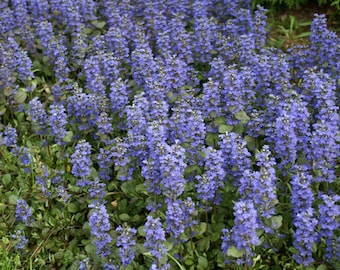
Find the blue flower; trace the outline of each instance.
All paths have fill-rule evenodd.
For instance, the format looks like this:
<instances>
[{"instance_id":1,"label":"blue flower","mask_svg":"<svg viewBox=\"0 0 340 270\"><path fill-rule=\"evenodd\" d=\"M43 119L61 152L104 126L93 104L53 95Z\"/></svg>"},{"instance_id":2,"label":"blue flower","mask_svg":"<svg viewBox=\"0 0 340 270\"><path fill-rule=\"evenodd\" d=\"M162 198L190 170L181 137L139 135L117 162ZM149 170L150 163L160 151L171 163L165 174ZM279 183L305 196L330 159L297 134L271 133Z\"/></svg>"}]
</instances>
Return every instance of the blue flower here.
<instances>
[{"instance_id":1,"label":"blue flower","mask_svg":"<svg viewBox=\"0 0 340 270\"><path fill-rule=\"evenodd\" d=\"M88 206L93 209L90 214L89 220L89 224L91 228L91 234L94 238L93 242L95 243L96 249L97 254L101 257L108 257L111 253L111 247L112 238L109 233L108 233L110 229L109 216L106 209L105 205L105 201L101 202L95 201Z\"/></svg>"},{"instance_id":2,"label":"blue flower","mask_svg":"<svg viewBox=\"0 0 340 270\"><path fill-rule=\"evenodd\" d=\"M122 265L126 266L130 264L133 260L134 259L136 250L135 249L136 245L136 241L134 238L137 232L137 230L136 229L125 226L120 226L116 228L116 232L118 233L117 240L118 254L121 260L122 264Z\"/></svg>"},{"instance_id":3,"label":"blue flower","mask_svg":"<svg viewBox=\"0 0 340 270\"><path fill-rule=\"evenodd\" d=\"M147 216L147 221L145 225L146 241L145 239L144 247L150 251L151 255L155 257L158 263L159 262L160 262L165 255L167 251L165 244L166 240L165 236L165 232L160 221L160 218L154 218L150 216Z\"/></svg>"},{"instance_id":4,"label":"blue flower","mask_svg":"<svg viewBox=\"0 0 340 270\"><path fill-rule=\"evenodd\" d=\"M90 159L91 151L91 145L87 142L84 140L80 140L75 147L75 151L71 156L72 169L72 173L74 176L82 178L87 177L90 175L90 168L92 164L91 157Z\"/></svg>"},{"instance_id":5,"label":"blue flower","mask_svg":"<svg viewBox=\"0 0 340 270\"><path fill-rule=\"evenodd\" d=\"M55 142L61 145L66 134L67 116L64 105L59 103L60 104L53 104L50 106L49 117L49 124L51 128L50 130L51 134L54 138Z\"/></svg>"},{"instance_id":6,"label":"blue flower","mask_svg":"<svg viewBox=\"0 0 340 270\"><path fill-rule=\"evenodd\" d=\"M25 223L28 226L30 226L34 220L33 221L32 214L32 208L30 208L28 204L25 200L21 199L17 200L16 210L16 214L15 214L17 221L21 221Z\"/></svg>"}]
</instances>

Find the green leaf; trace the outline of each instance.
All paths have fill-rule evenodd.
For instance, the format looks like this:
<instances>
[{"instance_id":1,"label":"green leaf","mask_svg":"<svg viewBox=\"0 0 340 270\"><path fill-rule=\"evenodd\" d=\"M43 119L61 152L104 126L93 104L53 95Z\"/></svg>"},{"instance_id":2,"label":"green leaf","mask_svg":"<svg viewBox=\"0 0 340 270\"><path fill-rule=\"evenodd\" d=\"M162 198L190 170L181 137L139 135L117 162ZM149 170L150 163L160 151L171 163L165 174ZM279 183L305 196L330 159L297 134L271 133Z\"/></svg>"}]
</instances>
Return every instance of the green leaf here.
<instances>
[{"instance_id":1,"label":"green leaf","mask_svg":"<svg viewBox=\"0 0 340 270\"><path fill-rule=\"evenodd\" d=\"M326 265L324 264L322 264L318 266L316 270L327 270L328 269Z\"/></svg>"},{"instance_id":2,"label":"green leaf","mask_svg":"<svg viewBox=\"0 0 340 270\"><path fill-rule=\"evenodd\" d=\"M119 215L119 219L122 221L126 221L130 220L130 216L126 213L123 213Z\"/></svg>"},{"instance_id":3,"label":"green leaf","mask_svg":"<svg viewBox=\"0 0 340 270\"><path fill-rule=\"evenodd\" d=\"M224 124L221 124L218 129L219 133L224 134L227 132L231 132L233 130L233 126L228 125Z\"/></svg>"},{"instance_id":4,"label":"green leaf","mask_svg":"<svg viewBox=\"0 0 340 270\"><path fill-rule=\"evenodd\" d=\"M10 184L11 182L11 174L7 174L3 175L2 179L2 183L6 186Z\"/></svg>"},{"instance_id":5,"label":"green leaf","mask_svg":"<svg viewBox=\"0 0 340 270\"><path fill-rule=\"evenodd\" d=\"M236 246L231 246L227 251L227 255L235 258L239 258L243 256L244 252L243 250L240 250L235 247Z\"/></svg>"},{"instance_id":6,"label":"green leaf","mask_svg":"<svg viewBox=\"0 0 340 270\"><path fill-rule=\"evenodd\" d=\"M87 253L88 254L94 256L96 255L96 247L91 243L90 243L85 246L85 250Z\"/></svg>"},{"instance_id":7,"label":"green leaf","mask_svg":"<svg viewBox=\"0 0 340 270\"><path fill-rule=\"evenodd\" d=\"M197 235L202 235L206 232L207 228L207 223L203 222L201 222L198 227L198 230Z\"/></svg>"},{"instance_id":8,"label":"green leaf","mask_svg":"<svg viewBox=\"0 0 340 270\"><path fill-rule=\"evenodd\" d=\"M5 96L9 96L13 93L13 89L10 87L6 87L4 90L4 94Z\"/></svg>"},{"instance_id":9,"label":"green leaf","mask_svg":"<svg viewBox=\"0 0 340 270\"><path fill-rule=\"evenodd\" d=\"M121 189L124 193L129 194L133 194L135 189L134 188L134 184L132 182L128 181L124 182L123 183L121 186Z\"/></svg>"},{"instance_id":10,"label":"green leaf","mask_svg":"<svg viewBox=\"0 0 340 270\"><path fill-rule=\"evenodd\" d=\"M148 194L145 184L140 184L136 186L135 189L137 193L141 193L147 195L148 195Z\"/></svg>"},{"instance_id":11,"label":"green leaf","mask_svg":"<svg viewBox=\"0 0 340 270\"><path fill-rule=\"evenodd\" d=\"M94 20L96 21L92 21L92 26L93 24L96 28L100 29L103 29L105 27L106 23L105 21L100 21Z\"/></svg>"},{"instance_id":12,"label":"green leaf","mask_svg":"<svg viewBox=\"0 0 340 270\"><path fill-rule=\"evenodd\" d=\"M248 123L249 119L250 121L250 118L245 111L237 111L239 112L235 113L235 117L236 119L242 121L240 122L244 124Z\"/></svg>"},{"instance_id":13,"label":"green leaf","mask_svg":"<svg viewBox=\"0 0 340 270\"><path fill-rule=\"evenodd\" d=\"M0 115L4 115L7 109L5 108L7 107L0 107Z\"/></svg>"},{"instance_id":14,"label":"green leaf","mask_svg":"<svg viewBox=\"0 0 340 270\"><path fill-rule=\"evenodd\" d=\"M170 258L176 263L180 270L185 270L185 269L178 260L169 253L167 253L167 256Z\"/></svg>"},{"instance_id":15,"label":"green leaf","mask_svg":"<svg viewBox=\"0 0 340 270\"><path fill-rule=\"evenodd\" d=\"M16 204L16 203L19 198L17 195L13 194L11 194L8 199L9 199L9 203L12 204Z\"/></svg>"},{"instance_id":16,"label":"green leaf","mask_svg":"<svg viewBox=\"0 0 340 270\"><path fill-rule=\"evenodd\" d=\"M217 117L214 121L214 122L216 125L225 124L226 122L226 121L225 117L221 116L219 117Z\"/></svg>"},{"instance_id":17,"label":"green leaf","mask_svg":"<svg viewBox=\"0 0 340 270\"><path fill-rule=\"evenodd\" d=\"M194 262L194 258L192 258L189 254L186 258L185 256L184 263L185 265L189 266L193 265L195 261Z\"/></svg>"},{"instance_id":18,"label":"green leaf","mask_svg":"<svg viewBox=\"0 0 340 270\"><path fill-rule=\"evenodd\" d=\"M75 213L79 211L79 205L74 203L69 203L67 206L68 211L71 213Z\"/></svg>"},{"instance_id":19,"label":"green leaf","mask_svg":"<svg viewBox=\"0 0 340 270\"><path fill-rule=\"evenodd\" d=\"M271 221L273 225L274 225L276 229L280 228L282 225L282 221L283 219L281 215L279 216L275 216L271 217Z\"/></svg>"},{"instance_id":20,"label":"green leaf","mask_svg":"<svg viewBox=\"0 0 340 270\"><path fill-rule=\"evenodd\" d=\"M25 91L21 90L19 90L14 96L14 100L15 102L20 104L25 102L25 101L27 97L27 93Z\"/></svg>"},{"instance_id":21,"label":"green leaf","mask_svg":"<svg viewBox=\"0 0 340 270\"><path fill-rule=\"evenodd\" d=\"M138 235L145 237L146 233L145 232L145 226L144 225L139 227L138 226L138 230L137 228Z\"/></svg>"},{"instance_id":22,"label":"green leaf","mask_svg":"<svg viewBox=\"0 0 340 270\"><path fill-rule=\"evenodd\" d=\"M215 146L216 143L217 145L218 139L218 134L212 133L207 133L205 140L206 144L209 146Z\"/></svg>"},{"instance_id":23,"label":"green leaf","mask_svg":"<svg viewBox=\"0 0 340 270\"><path fill-rule=\"evenodd\" d=\"M311 34L310 30L309 32L305 32L300 34L294 37L297 38L305 38L310 36Z\"/></svg>"},{"instance_id":24,"label":"green leaf","mask_svg":"<svg viewBox=\"0 0 340 270\"><path fill-rule=\"evenodd\" d=\"M63 141L69 143L67 142L72 142L73 137L74 135L73 131L67 131L65 137L64 136Z\"/></svg>"},{"instance_id":25,"label":"green leaf","mask_svg":"<svg viewBox=\"0 0 340 270\"><path fill-rule=\"evenodd\" d=\"M208 261L205 257L201 256L198 258L198 263L201 267L206 269L207 267L208 269Z\"/></svg>"},{"instance_id":26,"label":"green leaf","mask_svg":"<svg viewBox=\"0 0 340 270\"><path fill-rule=\"evenodd\" d=\"M238 134L242 134L244 129L243 126L243 125L244 124L240 123L238 124L233 128L233 132L237 133Z\"/></svg>"}]
</instances>

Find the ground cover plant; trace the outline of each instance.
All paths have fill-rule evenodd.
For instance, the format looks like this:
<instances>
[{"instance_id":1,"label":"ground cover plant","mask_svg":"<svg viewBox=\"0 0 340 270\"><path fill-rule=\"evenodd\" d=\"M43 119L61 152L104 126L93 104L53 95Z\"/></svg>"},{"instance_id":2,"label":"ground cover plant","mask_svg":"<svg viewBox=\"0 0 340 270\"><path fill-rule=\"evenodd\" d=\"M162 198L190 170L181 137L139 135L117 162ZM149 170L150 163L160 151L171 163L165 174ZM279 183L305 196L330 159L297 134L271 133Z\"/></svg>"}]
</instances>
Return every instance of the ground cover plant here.
<instances>
[{"instance_id":1,"label":"ground cover plant","mask_svg":"<svg viewBox=\"0 0 340 270\"><path fill-rule=\"evenodd\" d=\"M327 28L325 15L316 14L311 24L309 42L283 51L267 44L266 10L258 6L253 10L251 1L217 0L204 1L72 0L55 1L41 0L5 0L0 3L0 214L0 269L318 269L340 269L340 217L339 116L340 46L339 37Z\"/></svg>"}]
</instances>

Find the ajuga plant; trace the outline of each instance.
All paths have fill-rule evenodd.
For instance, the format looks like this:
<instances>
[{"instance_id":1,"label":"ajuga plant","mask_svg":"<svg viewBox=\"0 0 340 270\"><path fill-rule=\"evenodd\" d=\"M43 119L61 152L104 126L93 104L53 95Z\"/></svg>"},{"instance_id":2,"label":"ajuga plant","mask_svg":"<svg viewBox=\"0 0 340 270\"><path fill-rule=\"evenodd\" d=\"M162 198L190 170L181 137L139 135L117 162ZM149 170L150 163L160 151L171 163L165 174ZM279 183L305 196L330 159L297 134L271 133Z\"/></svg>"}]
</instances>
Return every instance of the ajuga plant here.
<instances>
[{"instance_id":1,"label":"ajuga plant","mask_svg":"<svg viewBox=\"0 0 340 270\"><path fill-rule=\"evenodd\" d=\"M7 269L270 269L340 269L339 253L340 247L339 93L340 63L339 36L326 28L326 16L317 13L311 26L310 42L303 46L295 46L284 52L267 44L266 10L259 6L253 11L250 0L162 1L89 0L33 1L6 0L0 3L0 236L0 269Z\"/></svg>"}]
</instances>

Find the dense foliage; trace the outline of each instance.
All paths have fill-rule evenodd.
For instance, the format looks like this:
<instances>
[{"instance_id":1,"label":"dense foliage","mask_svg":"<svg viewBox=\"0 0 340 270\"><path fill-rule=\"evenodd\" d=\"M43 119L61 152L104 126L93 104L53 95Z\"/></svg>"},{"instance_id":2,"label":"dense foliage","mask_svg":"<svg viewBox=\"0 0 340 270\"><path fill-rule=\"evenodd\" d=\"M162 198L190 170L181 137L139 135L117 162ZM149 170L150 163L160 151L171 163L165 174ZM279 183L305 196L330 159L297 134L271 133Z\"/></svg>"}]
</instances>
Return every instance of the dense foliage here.
<instances>
[{"instance_id":1,"label":"dense foliage","mask_svg":"<svg viewBox=\"0 0 340 270\"><path fill-rule=\"evenodd\" d=\"M251 9L251 1L219 0L202 1L102 0L5 0L0 3L0 235L2 240L0 266L5 269L340 269L339 103L340 55L339 36L326 28L326 16L316 14L311 27L310 44L293 47L286 52L268 46L266 42L266 12L263 8Z\"/></svg>"},{"instance_id":2,"label":"dense foliage","mask_svg":"<svg viewBox=\"0 0 340 270\"><path fill-rule=\"evenodd\" d=\"M304 6L317 3L320 6L324 5L328 5L332 7L336 7L337 10L340 11L340 0L290 0L252 0L252 4L253 6L260 5L269 5L273 7L283 6L287 7L291 9L298 9L302 7L304 4Z\"/></svg>"}]
</instances>

